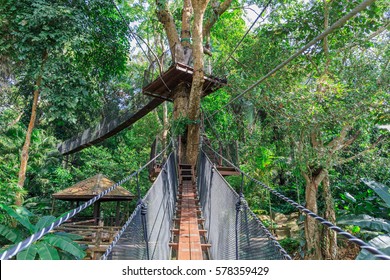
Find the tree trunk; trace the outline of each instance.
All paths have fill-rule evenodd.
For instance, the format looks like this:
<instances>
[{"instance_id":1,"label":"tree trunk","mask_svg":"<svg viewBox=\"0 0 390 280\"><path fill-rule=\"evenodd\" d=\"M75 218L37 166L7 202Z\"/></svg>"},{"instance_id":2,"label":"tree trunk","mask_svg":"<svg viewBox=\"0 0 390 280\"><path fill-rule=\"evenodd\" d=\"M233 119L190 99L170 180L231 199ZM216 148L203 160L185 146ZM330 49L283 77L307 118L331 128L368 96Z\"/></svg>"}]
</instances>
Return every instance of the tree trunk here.
<instances>
[{"instance_id":1,"label":"tree trunk","mask_svg":"<svg viewBox=\"0 0 390 280\"><path fill-rule=\"evenodd\" d=\"M168 137L168 129L169 124L168 117L168 109L167 104L165 101L162 105L163 109L163 124L162 141L162 148L164 149L167 147L168 143L167 139ZM164 158L166 155L165 153Z\"/></svg>"},{"instance_id":2,"label":"tree trunk","mask_svg":"<svg viewBox=\"0 0 390 280\"><path fill-rule=\"evenodd\" d=\"M336 259L337 255L337 233L324 226L323 233L323 247L322 245L324 259L328 259L332 260ZM323 188L323 192L325 204L325 211L324 218L331 222L331 223L335 224L336 220L336 216L334 207L334 203L330 187L329 175L327 172L322 182Z\"/></svg>"},{"instance_id":3,"label":"tree trunk","mask_svg":"<svg viewBox=\"0 0 390 280\"><path fill-rule=\"evenodd\" d=\"M181 83L175 88L174 97L174 103L173 116L174 120L178 121L181 119L186 119L188 112L188 102L190 90L186 83ZM179 152L180 158L180 163L187 163L186 151L187 143L186 139L187 129L181 132L181 142L179 146L180 150ZM178 127L178 124L173 124L173 134L177 134L179 129L183 129Z\"/></svg>"},{"instance_id":4,"label":"tree trunk","mask_svg":"<svg viewBox=\"0 0 390 280\"><path fill-rule=\"evenodd\" d=\"M23 202L23 192L24 188L23 188L26 177L26 173L28 160L29 156L29 149L31 141L31 137L35 124L36 120L37 110L39 99L40 90L42 79L43 66L47 59L48 55L47 51L44 51L42 55L42 61L40 73L36 81L35 85L35 89L33 95L33 99L31 115L30 120L26 134L25 142L22 149L21 156L21 161L19 173L18 178L18 183L17 185L20 190L16 195L15 200L15 205L21 206Z\"/></svg>"},{"instance_id":5,"label":"tree trunk","mask_svg":"<svg viewBox=\"0 0 390 280\"><path fill-rule=\"evenodd\" d=\"M322 259L321 244L321 239L320 228L318 222L310 216L306 215L305 220L305 232L306 246L307 252L305 258L308 259L314 259L318 260ZM318 187L322 180L324 175L324 171L320 171L318 175L312 175L304 174L306 181L306 188L305 193L306 203L306 207L314 213L318 213L317 201Z\"/></svg>"},{"instance_id":6,"label":"tree trunk","mask_svg":"<svg viewBox=\"0 0 390 280\"><path fill-rule=\"evenodd\" d=\"M194 68L194 72L188 107L188 117L191 122L188 127L187 140L187 150L186 152L188 163L192 165L196 165L198 153L200 136L200 103L204 81L204 73L203 69L204 65L203 54L203 18L205 10L209 1L207 0L193 0L192 3L194 12L193 35L193 48Z\"/></svg>"}]
</instances>

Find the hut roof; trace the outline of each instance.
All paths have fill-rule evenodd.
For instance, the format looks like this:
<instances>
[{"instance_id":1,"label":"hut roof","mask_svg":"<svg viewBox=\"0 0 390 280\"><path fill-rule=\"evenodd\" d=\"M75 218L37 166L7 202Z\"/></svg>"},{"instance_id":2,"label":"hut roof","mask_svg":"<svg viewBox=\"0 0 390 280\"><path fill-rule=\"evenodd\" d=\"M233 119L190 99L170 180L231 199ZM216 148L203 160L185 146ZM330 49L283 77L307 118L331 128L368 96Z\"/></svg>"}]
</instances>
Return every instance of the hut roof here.
<instances>
[{"instance_id":1,"label":"hut roof","mask_svg":"<svg viewBox=\"0 0 390 280\"><path fill-rule=\"evenodd\" d=\"M101 173L94 176L79 182L72 186L68 188L58 192L52 195L55 199L71 201L83 201L88 200L94 197L98 194L112 186L114 182L105 177ZM132 193L120 186L119 186L99 200L101 201L110 201L131 200L135 197Z\"/></svg>"}]
</instances>

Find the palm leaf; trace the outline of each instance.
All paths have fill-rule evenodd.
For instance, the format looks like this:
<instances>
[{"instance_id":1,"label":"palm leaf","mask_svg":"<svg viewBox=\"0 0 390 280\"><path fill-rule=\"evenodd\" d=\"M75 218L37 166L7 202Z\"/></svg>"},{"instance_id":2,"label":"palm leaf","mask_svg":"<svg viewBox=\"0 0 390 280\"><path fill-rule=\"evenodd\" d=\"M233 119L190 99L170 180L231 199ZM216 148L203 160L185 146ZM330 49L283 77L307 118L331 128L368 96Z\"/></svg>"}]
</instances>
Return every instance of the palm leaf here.
<instances>
[{"instance_id":1,"label":"palm leaf","mask_svg":"<svg viewBox=\"0 0 390 280\"><path fill-rule=\"evenodd\" d=\"M365 184L377 193L377 195L381 197L385 202L388 207L390 207L390 188L383 184L379 183L375 181L365 179L361 179L364 184Z\"/></svg>"},{"instance_id":2,"label":"palm leaf","mask_svg":"<svg viewBox=\"0 0 390 280\"><path fill-rule=\"evenodd\" d=\"M57 251L54 247L49 244L48 244L45 242L40 242L36 244L37 250L38 253L41 260L59 260L60 258L60 257Z\"/></svg>"},{"instance_id":3,"label":"palm leaf","mask_svg":"<svg viewBox=\"0 0 390 280\"><path fill-rule=\"evenodd\" d=\"M384 219L376 218L372 217L368 215L363 214L361 215L348 215L340 218L337 223L340 225L354 225L358 226L362 228L378 231L383 232L390 233L390 221Z\"/></svg>"},{"instance_id":4,"label":"palm leaf","mask_svg":"<svg viewBox=\"0 0 390 280\"><path fill-rule=\"evenodd\" d=\"M14 243L21 241L20 235L17 230L18 229L12 229L6 226L2 225L0 225L0 235L3 236L10 241Z\"/></svg>"},{"instance_id":5,"label":"palm leaf","mask_svg":"<svg viewBox=\"0 0 390 280\"><path fill-rule=\"evenodd\" d=\"M385 254L389 256L390 256L390 236L388 233L387 235L383 235L376 237L368 242L371 245L381 251ZM357 257L356 260L372 260L376 259L372 254L365 250L361 250L361 251Z\"/></svg>"},{"instance_id":6,"label":"palm leaf","mask_svg":"<svg viewBox=\"0 0 390 280\"><path fill-rule=\"evenodd\" d=\"M34 260L38 252L37 246L33 244L29 246L29 247L22 251L17 254L17 260Z\"/></svg>"},{"instance_id":7,"label":"palm leaf","mask_svg":"<svg viewBox=\"0 0 390 280\"><path fill-rule=\"evenodd\" d=\"M51 234L52 235L47 235L44 239L45 241L51 245L59 248L71 254L77 259L82 259L85 257L86 253L81 249L79 245L70 239L63 235Z\"/></svg>"},{"instance_id":8,"label":"palm leaf","mask_svg":"<svg viewBox=\"0 0 390 280\"><path fill-rule=\"evenodd\" d=\"M37 232L48 226L52 224L56 219L54 216L43 216L43 217L39 219L39 220L35 226L35 231Z\"/></svg>"},{"instance_id":9,"label":"palm leaf","mask_svg":"<svg viewBox=\"0 0 390 280\"><path fill-rule=\"evenodd\" d=\"M10 207L4 204L0 204L0 209L4 210L8 215L16 220L32 233L36 232L35 231L35 226L31 224L28 218L28 217L20 215L20 214Z\"/></svg>"}]
</instances>

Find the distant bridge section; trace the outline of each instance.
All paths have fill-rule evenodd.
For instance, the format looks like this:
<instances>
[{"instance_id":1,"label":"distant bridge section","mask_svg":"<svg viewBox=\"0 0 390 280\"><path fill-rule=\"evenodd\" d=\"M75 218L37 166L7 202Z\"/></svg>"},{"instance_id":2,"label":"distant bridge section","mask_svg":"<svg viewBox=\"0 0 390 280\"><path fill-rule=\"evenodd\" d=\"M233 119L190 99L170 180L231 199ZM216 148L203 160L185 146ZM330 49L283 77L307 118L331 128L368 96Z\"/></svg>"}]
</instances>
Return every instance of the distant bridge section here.
<instances>
[{"instance_id":1,"label":"distant bridge section","mask_svg":"<svg viewBox=\"0 0 390 280\"><path fill-rule=\"evenodd\" d=\"M99 124L94 127L89 128L80 134L76 136L65 141L58 145L58 150L62 155L66 155L74 153L79 151L90 146L97 144L114 135L133 124L154 109L164 102L164 100L156 98L147 98L147 100L142 104L128 111L123 115L113 120L103 119Z\"/></svg>"}]
</instances>

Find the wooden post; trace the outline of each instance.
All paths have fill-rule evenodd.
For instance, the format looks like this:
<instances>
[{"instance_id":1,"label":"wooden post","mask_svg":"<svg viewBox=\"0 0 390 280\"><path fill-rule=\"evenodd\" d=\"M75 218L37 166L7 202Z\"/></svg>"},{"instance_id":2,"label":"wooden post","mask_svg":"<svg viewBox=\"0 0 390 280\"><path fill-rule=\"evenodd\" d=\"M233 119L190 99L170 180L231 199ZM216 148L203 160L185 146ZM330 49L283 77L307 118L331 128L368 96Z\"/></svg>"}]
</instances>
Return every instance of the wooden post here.
<instances>
[{"instance_id":1,"label":"wooden post","mask_svg":"<svg viewBox=\"0 0 390 280\"><path fill-rule=\"evenodd\" d=\"M95 225L99 225L98 224L100 217L100 201L98 201L94 203L94 215Z\"/></svg>"},{"instance_id":2,"label":"wooden post","mask_svg":"<svg viewBox=\"0 0 390 280\"><path fill-rule=\"evenodd\" d=\"M220 166L222 166L223 161L221 156L218 157L218 163L216 163ZM222 154L223 152L222 145L223 144L219 143L219 154L222 155L224 154Z\"/></svg>"},{"instance_id":3,"label":"wooden post","mask_svg":"<svg viewBox=\"0 0 390 280\"><path fill-rule=\"evenodd\" d=\"M119 226L119 222L120 222L119 218L120 212L120 201L117 201L116 210L115 225L115 226Z\"/></svg>"}]
</instances>

